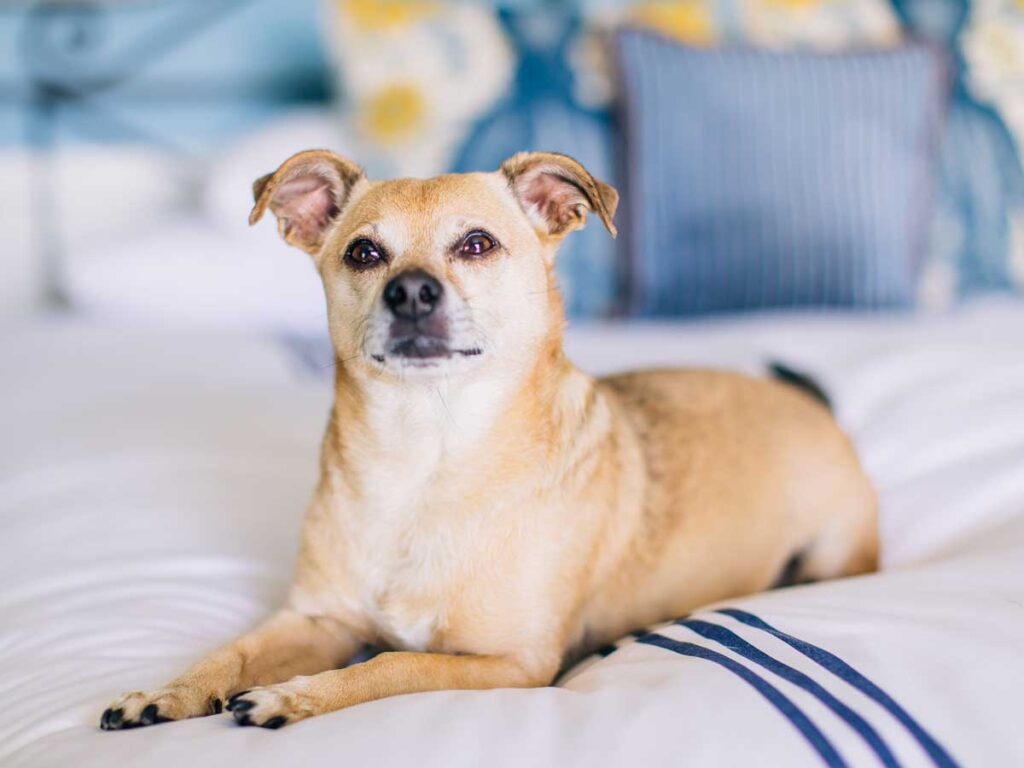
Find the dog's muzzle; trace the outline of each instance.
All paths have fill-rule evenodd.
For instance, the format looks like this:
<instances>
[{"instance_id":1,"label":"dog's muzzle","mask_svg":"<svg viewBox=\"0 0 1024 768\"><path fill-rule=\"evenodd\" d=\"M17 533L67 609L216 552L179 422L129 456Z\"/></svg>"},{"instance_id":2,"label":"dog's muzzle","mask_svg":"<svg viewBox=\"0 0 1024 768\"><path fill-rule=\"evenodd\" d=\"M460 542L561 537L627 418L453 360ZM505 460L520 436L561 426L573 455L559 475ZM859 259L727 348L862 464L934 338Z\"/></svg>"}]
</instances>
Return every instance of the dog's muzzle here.
<instances>
[{"instance_id":1,"label":"dog's muzzle","mask_svg":"<svg viewBox=\"0 0 1024 768\"><path fill-rule=\"evenodd\" d=\"M441 282L420 268L398 274L386 284L382 295L383 301L392 316L389 333L388 356L426 361L457 356L472 356L481 354L477 348L463 350L451 348L449 322L444 311L445 301L445 290Z\"/></svg>"}]
</instances>

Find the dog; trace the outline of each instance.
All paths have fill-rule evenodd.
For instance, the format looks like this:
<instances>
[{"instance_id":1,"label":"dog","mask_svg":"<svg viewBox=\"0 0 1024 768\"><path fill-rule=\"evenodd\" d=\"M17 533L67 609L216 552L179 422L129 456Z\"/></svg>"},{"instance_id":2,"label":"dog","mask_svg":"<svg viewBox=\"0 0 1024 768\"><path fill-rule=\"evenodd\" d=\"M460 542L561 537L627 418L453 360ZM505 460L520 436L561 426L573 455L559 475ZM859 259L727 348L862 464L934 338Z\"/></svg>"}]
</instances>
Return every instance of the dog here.
<instances>
[{"instance_id":1,"label":"dog","mask_svg":"<svg viewBox=\"0 0 1024 768\"><path fill-rule=\"evenodd\" d=\"M158 691L126 693L101 715L101 726L110 731L230 710L238 724L273 728L369 701L417 691L548 686L568 661L639 628L678 617L708 603L765 590L787 566L797 582L871 572L877 565L877 501L853 448L810 381L783 370L781 380L705 370L655 370L594 379L572 366L563 352L564 313L554 268L559 242L594 214L614 237L618 193L567 155L537 152L515 154L496 172L371 182L356 164L327 150L300 152L254 183L253 225L270 209L285 241L309 253L323 280L336 362L335 401L323 441L320 477L304 525L300 554L286 605L258 628L221 648ZM393 649L361 663L342 666L367 643Z\"/></svg>"}]
</instances>

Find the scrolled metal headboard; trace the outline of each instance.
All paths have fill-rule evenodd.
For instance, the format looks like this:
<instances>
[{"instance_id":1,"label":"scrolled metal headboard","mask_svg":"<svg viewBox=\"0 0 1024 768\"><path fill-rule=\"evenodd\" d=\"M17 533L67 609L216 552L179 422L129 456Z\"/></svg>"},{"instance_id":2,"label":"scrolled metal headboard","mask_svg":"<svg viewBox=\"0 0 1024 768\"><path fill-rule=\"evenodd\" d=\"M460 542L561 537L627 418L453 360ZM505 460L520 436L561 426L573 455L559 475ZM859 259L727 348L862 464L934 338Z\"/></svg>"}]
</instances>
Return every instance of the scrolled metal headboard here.
<instances>
[{"instance_id":1,"label":"scrolled metal headboard","mask_svg":"<svg viewBox=\"0 0 1024 768\"><path fill-rule=\"evenodd\" d=\"M156 81L142 77L160 60L220 21L253 4L256 0L37 0L2 7L0 18L14 16L17 23L17 58L20 69L14 86L0 87L0 99L15 103L24 114L24 143L34 154L31 195L35 212L34 218L38 257L46 298L51 305L61 306L66 303L60 280L61 247L59 229L51 205L55 184L50 152L67 132L82 140L141 142L172 153L192 154L188 144L172 132L161 132L158 126L133 119L132 106L236 102L243 99L283 102L321 101L327 97L327 83L321 78L298 84L268 76L256 82L220 77L215 73L195 79L163 78ZM161 13L159 25L139 25L126 31L118 22L147 11ZM116 107L106 97L116 92Z\"/></svg>"}]
</instances>

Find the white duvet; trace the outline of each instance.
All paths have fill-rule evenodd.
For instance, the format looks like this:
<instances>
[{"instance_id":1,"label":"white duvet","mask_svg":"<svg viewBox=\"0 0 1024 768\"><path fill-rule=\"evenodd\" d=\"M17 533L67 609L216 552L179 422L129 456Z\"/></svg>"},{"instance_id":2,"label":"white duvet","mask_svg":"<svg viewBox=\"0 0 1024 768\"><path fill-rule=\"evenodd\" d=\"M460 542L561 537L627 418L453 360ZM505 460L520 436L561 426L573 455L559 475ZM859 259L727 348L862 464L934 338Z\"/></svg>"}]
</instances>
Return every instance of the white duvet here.
<instances>
[{"instance_id":1,"label":"white duvet","mask_svg":"<svg viewBox=\"0 0 1024 768\"><path fill-rule=\"evenodd\" d=\"M778 591L713 607L590 659L550 689L419 694L371 703L273 731L236 727L226 715L110 734L96 727L101 710L121 691L160 685L207 651L253 624L279 601L287 582L301 516L315 478L318 443L330 399L329 359L320 347L234 335L111 329L69 324L24 324L0 333L0 766L266 766L343 765L404 766L645 765L1024 765L1024 304L988 303L945 317L770 315L676 326L592 326L571 332L569 350L578 362L596 373L647 364L716 364L756 371L770 357L810 370L826 384L881 494L885 571L875 576Z\"/></svg>"}]
</instances>

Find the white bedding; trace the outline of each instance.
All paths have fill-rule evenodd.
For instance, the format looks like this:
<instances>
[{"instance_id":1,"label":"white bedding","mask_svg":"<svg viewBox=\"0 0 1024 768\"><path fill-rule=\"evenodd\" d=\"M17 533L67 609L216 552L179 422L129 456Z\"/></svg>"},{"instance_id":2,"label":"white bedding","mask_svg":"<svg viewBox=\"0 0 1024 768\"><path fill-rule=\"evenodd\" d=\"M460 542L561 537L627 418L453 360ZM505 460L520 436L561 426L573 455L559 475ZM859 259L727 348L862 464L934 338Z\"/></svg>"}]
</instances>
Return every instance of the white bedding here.
<instances>
[{"instance_id":1,"label":"white bedding","mask_svg":"<svg viewBox=\"0 0 1024 768\"><path fill-rule=\"evenodd\" d=\"M568 340L574 359L597 373L642 364L715 364L754 370L773 357L818 374L830 391L882 495L885 572L866 578L808 586L728 602L787 634L831 652L882 688L900 709L887 708L858 688L835 661L729 616L705 610L690 617L708 624L675 625L580 666L556 688L422 694L376 702L273 731L237 727L223 716L109 734L97 729L100 712L119 691L157 686L217 644L246 629L275 605L287 582L302 510L314 482L319 437L330 401L329 369L320 349L237 335L108 329L60 323L20 325L0 333L0 766L412 765L949 765L1024 765L1020 691L1024 689L1024 304L988 303L945 317L766 316L677 326L580 328Z\"/></svg>"}]
</instances>

